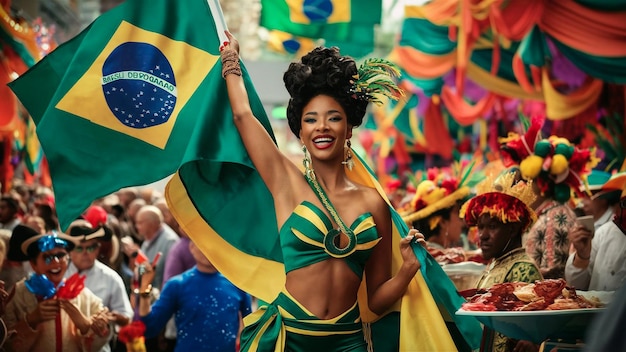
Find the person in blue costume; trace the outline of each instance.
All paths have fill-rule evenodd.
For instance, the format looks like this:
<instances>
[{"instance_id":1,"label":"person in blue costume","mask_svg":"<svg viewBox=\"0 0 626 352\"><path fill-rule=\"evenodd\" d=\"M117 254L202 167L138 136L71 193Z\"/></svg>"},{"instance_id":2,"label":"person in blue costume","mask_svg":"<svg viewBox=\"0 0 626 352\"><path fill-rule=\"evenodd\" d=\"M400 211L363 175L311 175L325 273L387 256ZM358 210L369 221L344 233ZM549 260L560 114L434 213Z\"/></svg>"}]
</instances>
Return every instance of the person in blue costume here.
<instances>
[{"instance_id":1,"label":"person in blue costume","mask_svg":"<svg viewBox=\"0 0 626 352\"><path fill-rule=\"evenodd\" d=\"M139 311L140 319L146 325L145 337L156 337L165 326L173 315L177 329L177 339L174 351L235 351L240 331L241 319L251 312L251 301L250 296L236 287L225 278L202 253L192 241L189 245L190 251L196 263L194 267L174 277L167 281L158 299L151 306L150 301L150 294L139 294ZM145 272L139 292L150 292L152 280L155 274L152 265L145 264Z\"/></svg>"},{"instance_id":2,"label":"person in blue costume","mask_svg":"<svg viewBox=\"0 0 626 352\"><path fill-rule=\"evenodd\" d=\"M365 169L350 147L353 128L361 125L369 102L382 103L381 96L400 98L401 92L393 81L395 67L385 60L375 59L366 60L359 68L352 58L340 55L338 48L317 48L290 65L283 79L291 98L286 112L291 131L300 139L305 154L304 171L280 152L268 133L253 114L240 67L237 40L228 32L229 41L221 48L222 72L226 82L234 123L251 160L273 198L285 274L284 287L275 300L247 317L241 340L241 351L287 350L292 351L324 350L329 351L405 350L456 350L455 346L420 274L421 261L416 254L416 242L423 242L423 236L416 230L403 229L401 238L397 227L401 220L381 194L379 183L351 177L352 168ZM435 323L428 327L421 325L409 326L414 336L424 336L418 343L408 335L385 336L378 349L372 343L372 334L377 334L373 325L364 324L364 317L373 320L384 320L386 313L402 304L412 304L402 300L413 283L421 288L416 293L429 298L431 309L411 312ZM403 324L410 321L411 317L408 313L394 323ZM420 329L431 331L429 336L420 335Z\"/></svg>"}]
</instances>

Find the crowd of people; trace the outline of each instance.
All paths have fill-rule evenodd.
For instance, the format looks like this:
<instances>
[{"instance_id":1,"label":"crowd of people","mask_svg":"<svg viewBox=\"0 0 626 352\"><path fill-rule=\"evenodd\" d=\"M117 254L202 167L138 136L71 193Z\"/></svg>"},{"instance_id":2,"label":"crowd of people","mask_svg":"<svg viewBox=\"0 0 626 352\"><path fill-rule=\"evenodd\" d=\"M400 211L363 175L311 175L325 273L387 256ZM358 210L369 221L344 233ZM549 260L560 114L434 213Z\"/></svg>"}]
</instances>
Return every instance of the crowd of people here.
<instances>
[{"instance_id":1,"label":"crowd of people","mask_svg":"<svg viewBox=\"0 0 626 352\"><path fill-rule=\"evenodd\" d=\"M359 67L353 59L341 55L336 48L317 48L289 67L283 79L291 97L287 111L289 126L303 144L304 170L282 154L252 113L242 77L237 41L228 33L229 41L220 48L223 70L235 124L251 160L272 195L279 233L266 235L280 240L285 276L284 286L273 302L261 302L234 285L207 258L172 215L162 195L154 190L126 188L96 201L63 232L55 219L54 195L50 189L19 184L0 199L0 224L3 248L0 292L2 316L9 335L4 347L10 351L123 351L132 348L117 337L124 328L141 321L147 351L323 350L334 351L400 350L403 342L397 342L410 320L399 316L381 336L376 324L365 323L364 312L383 321L404 300L414 281L428 280L429 268L422 251L426 249L440 263L474 260L487 266L474 288L487 288L498 283L562 278L578 290L618 291L626 278L626 212L625 173L591 172L598 162L593 150L581 150L563 138L541 136L541 121L535 119L525 134L512 134L502 140L503 168L497 173L483 174L476 164L452 174L449 168L434 170L401 199L391 204L381 189L355 180L355 173L366 169L350 147L353 130L361 124L369 103L378 102L381 95L398 99L400 92L393 80L393 67L381 61ZM486 351L536 351L540 347L532 342L513 340L486 327L479 347ZM439 316L443 336L458 350L478 348L451 322ZM577 219L583 213L593 217L593 226L587 226Z\"/></svg>"},{"instance_id":2,"label":"crowd of people","mask_svg":"<svg viewBox=\"0 0 626 352\"><path fill-rule=\"evenodd\" d=\"M9 335L4 348L10 351L47 351L52 350L65 351L127 351L126 345L118 337L119 330L135 321L142 321L145 326L145 345L148 351L199 350L234 350L242 326L241 319L252 311L251 296L238 289L222 276L189 240L172 218L161 195L157 191L128 188L96 201L62 233L54 213L54 200L49 189L42 187L35 188L17 184L0 202L3 235L2 280L3 319ZM42 219L34 209L44 202L51 210L49 219ZM67 296L65 288L73 288L74 294ZM139 258L145 258L144 264L138 264Z\"/></svg>"}]
</instances>

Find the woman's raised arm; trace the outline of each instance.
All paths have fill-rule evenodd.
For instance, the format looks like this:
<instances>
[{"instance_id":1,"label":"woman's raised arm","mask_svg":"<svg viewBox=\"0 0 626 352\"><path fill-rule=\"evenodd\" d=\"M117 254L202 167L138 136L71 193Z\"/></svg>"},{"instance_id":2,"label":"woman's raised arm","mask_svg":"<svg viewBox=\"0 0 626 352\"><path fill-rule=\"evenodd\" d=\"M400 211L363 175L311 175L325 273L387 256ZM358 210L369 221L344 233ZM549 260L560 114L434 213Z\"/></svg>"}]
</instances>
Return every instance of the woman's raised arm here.
<instances>
[{"instance_id":1,"label":"woman's raised arm","mask_svg":"<svg viewBox=\"0 0 626 352\"><path fill-rule=\"evenodd\" d=\"M280 190L284 188L284 177L288 170L295 169L294 165L280 152L268 133L253 114L239 64L239 44L232 34L226 31L229 42L224 43L220 49L223 68L222 73L226 82L229 99L233 114L233 119L248 153L257 170L272 194L276 197Z\"/></svg>"}]
</instances>

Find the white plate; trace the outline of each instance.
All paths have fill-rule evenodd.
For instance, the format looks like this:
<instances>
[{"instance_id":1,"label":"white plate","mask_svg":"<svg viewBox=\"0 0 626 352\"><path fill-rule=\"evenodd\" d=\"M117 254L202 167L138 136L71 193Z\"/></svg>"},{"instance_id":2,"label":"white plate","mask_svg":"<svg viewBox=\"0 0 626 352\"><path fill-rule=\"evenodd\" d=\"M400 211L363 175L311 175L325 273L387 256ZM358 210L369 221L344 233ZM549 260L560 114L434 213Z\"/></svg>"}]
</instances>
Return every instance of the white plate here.
<instances>
[{"instance_id":1,"label":"white plate","mask_svg":"<svg viewBox=\"0 0 626 352\"><path fill-rule=\"evenodd\" d=\"M463 315L491 317L542 317L546 316L569 315L578 315L582 313L596 313L603 310L605 308L586 308L582 309L574 309L552 310L521 311L472 311L460 309L455 313L458 315Z\"/></svg>"},{"instance_id":2,"label":"white plate","mask_svg":"<svg viewBox=\"0 0 626 352\"><path fill-rule=\"evenodd\" d=\"M605 310L604 308L595 308L591 309L552 310L532 311L493 311L489 312L481 311L469 311L459 310L455 314L474 316L482 323L492 329L512 338L531 341L538 344L548 339L584 339L586 330L590 324L595 315Z\"/></svg>"},{"instance_id":3,"label":"white plate","mask_svg":"<svg viewBox=\"0 0 626 352\"><path fill-rule=\"evenodd\" d=\"M482 324L509 337L521 340L528 340L538 344L548 339L584 339L586 331L595 315L606 310L603 308L585 308L583 309L549 310L527 311L469 311L461 309L456 312L457 315L475 316ZM576 291L587 298L596 297L603 303L609 303L612 298L614 292L596 291Z\"/></svg>"}]
</instances>

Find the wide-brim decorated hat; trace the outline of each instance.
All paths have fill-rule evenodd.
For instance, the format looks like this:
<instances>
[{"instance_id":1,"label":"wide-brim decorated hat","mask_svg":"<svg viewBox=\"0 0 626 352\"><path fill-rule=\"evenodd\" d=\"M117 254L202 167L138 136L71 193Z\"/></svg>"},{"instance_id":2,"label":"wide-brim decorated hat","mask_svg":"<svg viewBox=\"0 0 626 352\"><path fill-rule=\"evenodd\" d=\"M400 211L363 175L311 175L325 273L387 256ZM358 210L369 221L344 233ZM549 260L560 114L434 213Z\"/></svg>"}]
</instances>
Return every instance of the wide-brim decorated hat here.
<instances>
[{"instance_id":1,"label":"wide-brim decorated hat","mask_svg":"<svg viewBox=\"0 0 626 352\"><path fill-rule=\"evenodd\" d=\"M70 251L75 247L75 240L70 236L64 233L55 231L43 234L39 233L30 227L22 225L18 225L13 229L9 244L8 259L14 261L26 261L34 259L33 254L50 250L56 247L63 247ZM39 246L38 251L31 250L33 246Z\"/></svg>"},{"instance_id":2,"label":"wide-brim decorated hat","mask_svg":"<svg viewBox=\"0 0 626 352\"><path fill-rule=\"evenodd\" d=\"M98 239L102 244L101 256L110 263L115 262L119 256L120 250L120 244L118 238L113 234L113 230L108 226L104 224L96 227L93 227L90 221L83 219L77 219L71 223L67 230L67 234L69 235L79 242L87 241L93 239Z\"/></svg>"},{"instance_id":3,"label":"wide-brim decorated hat","mask_svg":"<svg viewBox=\"0 0 626 352\"><path fill-rule=\"evenodd\" d=\"M613 174L608 181L603 184L601 191L605 192L616 191L621 191L621 196L622 198L626 196L626 171Z\"/></svg>"},{"instance_id":4,"label":"wide-brim decorated hat","mask_svg":"<svg viewBox=\"0 0 626 352\"><path fill-rule=\"evenodd\" d=\"M626 191L626 171L622 171L612 175L602 186L601 189L603 191Z\"/></svg>"},{"instance_id":5,"label":"wide-brim decorated hat","mask_svg":"<svg viewBox=\"0 0 626 352\"><path fill-rule=\"evenodd\" d=\"M472 187L480 181L484 176L478 172L473 172L476 164L472 162L464 166L457 162L449 168L432 168L427 171L426 178L421 181L417 186L413 198L401 213L405 223L410 224L414 222L428 217L441 210L453 207L457 202L462 201L470 195ZM434 219L430 225L431 229L436 227L438 220Z\"/></svg>"},{"instance_id":6,"label":"wide-brim decorated hat","mask_svg":"<svg viewBox=\"0 0 626 352\"><path fill-rule=\"evenodd\" d=\"M89 221L81 219L72 222L67 230L67 234L72 237L76 241L87 241L93 239L97 239L103 241L111 241L112 235L112 231L108 227L104 225L93 227Z\"/></svg>"},{"instance_id":7,"label":"wide-brim decorated hat","mask_svg":"<svg viewBox=\"0 0 626 352\"><path fill-rule=\"evenodd\" d=\"M600 191L605 183L608 182L611 177L610 173L603 171L594 169L587 175L587 179L588 185L587 189L593 192ZM580 190L585 191L584 185L581 185Z\"/></svg>"},{"instance_id":8,"label":"wide-brim decorated hat","mask_svg":"<svg viewBox=\"0 0 626 352\"><path fill-rule=\"evenodd\" d=\"M514 172L506 172L498 176L491 176L476 187L477 191L477 195L466 202L461 208L460 215L465 221L468 226L475 226L482 215L487 214L492 217L496 218L503 223L507 223L520 222L524 231L536 221L537 217L531 206L536 199L536 196L532 188L532 181L520 181L516 182L516 177Z\"/></svg>"}]
</instances>

